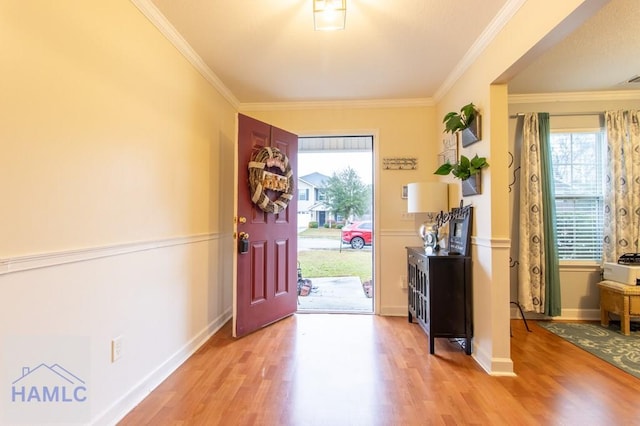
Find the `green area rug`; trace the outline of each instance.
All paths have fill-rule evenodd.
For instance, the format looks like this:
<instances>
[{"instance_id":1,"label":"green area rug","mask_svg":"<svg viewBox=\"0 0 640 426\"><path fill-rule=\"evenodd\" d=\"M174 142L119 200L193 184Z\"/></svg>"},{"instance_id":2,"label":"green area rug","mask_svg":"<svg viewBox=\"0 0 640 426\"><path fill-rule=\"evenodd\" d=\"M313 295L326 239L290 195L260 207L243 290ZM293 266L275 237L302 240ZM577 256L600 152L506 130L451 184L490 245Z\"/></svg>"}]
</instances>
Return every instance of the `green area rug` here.
<instances>
[{"instance_id":1,"label":"green area rug","mask_svg":"<svg viewBox=\"0 0 640 426\"><path fill-rule=\"evenodd\" d=\"M612 322L607 329L599 324L577 323L568 323L537 321L538 325L559 336L588 352L604 360L626 372L640 379L640 326L632 321L630 337L620 333L619 323Z\"/></svg>"}]
</instances>

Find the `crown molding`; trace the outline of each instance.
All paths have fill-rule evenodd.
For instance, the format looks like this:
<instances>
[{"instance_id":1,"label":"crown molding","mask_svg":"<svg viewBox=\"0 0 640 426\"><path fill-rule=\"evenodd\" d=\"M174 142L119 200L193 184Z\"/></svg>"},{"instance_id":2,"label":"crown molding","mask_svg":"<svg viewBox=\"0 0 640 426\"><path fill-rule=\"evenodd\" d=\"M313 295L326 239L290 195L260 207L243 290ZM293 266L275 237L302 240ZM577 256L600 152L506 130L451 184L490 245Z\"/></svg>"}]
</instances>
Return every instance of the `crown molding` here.
<instances>
[{"instance_id":1,"label":"crown molding","mask_svg":"<svg viewBox=\"0 0 640 426\"><path fill-rule=\"evenodd\" d=\"M419 107L430 107L435 106L435 101L431 98L414 98L410 99L392 99L339 101L280 102L258 103L242 103L239 107L239 112L248 111L262 111L285 110L308 110L312 109L361 108L365 109L380 108L396 108Z\"/></svg>"},{"instance_id":2,"label":"crown molding","mask_svg":"<svg viewBox=\"0 0 640 426\"><path fill-rule=\"evenodd\" d=\"M215 74L168 20L150 0L130 0L143 14L174 46L215 89L234 107L240 111L304 110L315 109L354 108L390 108L423 107L435 106L435 101L431 98L375 100L333 101L287 102L251 103L241 103Z\"/></svg>"},{"instance_id":3,"label":"crown molding","mask_svg":"<svg viewBox=\"0 0 640 426\"><path fill-rule=\"evenodd\" d=\"M231 105L237 109L239 105L239 101L207 65L175 28L150 0L130 0L142 13L174 46L192 65Z\"/></svg>"},{"instance_id":4,"label":"crown molding","mask_svg":"<svg viewBox=\"0 0 640 426\"><path fill-rule=\"evenodd\" d=\"M533 94L517 94L509 95L507 103L511 104L542 103L557 102L575 102L598 101L613 101L636 100L640 100L640 90L621 90L619 91L602 91L580 92L537 93Z\"/></svg>"},{"instance_id":5,"label":"crown molding","mask_svg":"<svg viewBox=\"0 0 640 426\"><path fill-rule=\"evenodd\" d=\"M448 77L435 93L434 99L439 102L444 96L454 85L459 78L464 74L483 52L491 42L524 4L527 0L509 0L501 9L498 13L485 29L456 66L450 73Z\"/></svg>"}]
</instances>

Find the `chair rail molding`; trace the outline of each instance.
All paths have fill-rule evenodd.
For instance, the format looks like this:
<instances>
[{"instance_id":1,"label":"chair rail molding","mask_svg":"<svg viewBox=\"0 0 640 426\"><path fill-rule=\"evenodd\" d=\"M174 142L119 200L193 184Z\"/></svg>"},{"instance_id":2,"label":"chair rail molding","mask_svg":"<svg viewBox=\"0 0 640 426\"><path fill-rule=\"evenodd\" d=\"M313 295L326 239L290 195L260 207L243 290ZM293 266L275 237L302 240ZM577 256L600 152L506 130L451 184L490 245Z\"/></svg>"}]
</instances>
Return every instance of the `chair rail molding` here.
<instances>
[{"instance_id":1,"label":"chair rail molding","mask_svg":"<svg viewBox=\"0 0 640 426\"><path fill-rule=\"evenodd\" d=\"M101 258L169 247L173 246L191 244L213 240L222 239L232 234L214 233L206 233L187 236L112 245L46 253L0 259L0 276L25 271L42 268L52 267L65 264L80 262Z\"/></svg>"}]
</instances>

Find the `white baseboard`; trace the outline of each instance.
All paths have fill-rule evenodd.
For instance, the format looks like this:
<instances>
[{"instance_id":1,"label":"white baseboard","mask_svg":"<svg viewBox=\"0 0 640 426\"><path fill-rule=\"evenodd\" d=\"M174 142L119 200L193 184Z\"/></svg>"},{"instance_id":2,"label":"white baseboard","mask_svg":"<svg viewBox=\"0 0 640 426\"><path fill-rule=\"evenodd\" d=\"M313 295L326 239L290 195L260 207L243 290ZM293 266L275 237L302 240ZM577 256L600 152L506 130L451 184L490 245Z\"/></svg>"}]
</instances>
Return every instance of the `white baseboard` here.
<instances>
[{"instance_id":1,"label":"white baseboard","mask_svg":"<svg viewBox=\"0 0 640 426\"><path fill-rule=\"evenodd\" d=\"M513 361L509 358L492 358L485 352L479 349L477 345L473 346L472 356L477 363L491 376L508 377L512 377L516 376L513 367Z\"/></svg>"},{"instance_id":2,"label":"white baseboard","mask_svg":"<svg viewBox=\"0 0 640 426\"><path fill-rule=\"evenodd\" d=\"M381 306L379 311L378 314L382 316L405 316L405 318L408 314L408 309L406 305L402 305L404 306Z\"/></svg>"},{"instance_id":3,"label":"white baseboard","mask_svg":"<svg viewBox=\"0 0 640 426\"><path fill-rule=\"evenodd\" d=\"M106 410L93 419L91 425L103 425L108 426L115 425L150 394L150 393L174 372L220 329L231 318L232 314L230 307L187 343L136 385L127 392Z\"/></svg>"},{"instance_id":4,"label":"white baseboard","mask_svg":"<svg viewBox=\"0 0 640 426\"><path fill-rule=\"evenodd\" d=\"M571 309L563 308L560 316L551 317L546 315L528 312L524 313L526 320L541 320L564 321L576 321L580 320L587 321L595 321L600 319L600 309ZM518 309L512 306L511 309L511 319L521 319L522 317Z\"/></svg>"}]
</instances>

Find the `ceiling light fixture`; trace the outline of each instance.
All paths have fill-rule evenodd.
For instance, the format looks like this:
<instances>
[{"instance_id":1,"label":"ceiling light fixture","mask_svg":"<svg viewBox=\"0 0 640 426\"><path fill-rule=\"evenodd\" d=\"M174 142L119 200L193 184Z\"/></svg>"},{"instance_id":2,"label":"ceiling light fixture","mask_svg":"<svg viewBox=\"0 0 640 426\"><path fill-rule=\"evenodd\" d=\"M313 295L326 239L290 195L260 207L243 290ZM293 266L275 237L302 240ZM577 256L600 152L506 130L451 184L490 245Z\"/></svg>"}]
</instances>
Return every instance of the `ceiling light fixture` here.
<instances>
[{"instance_id":1,"label":"ceiling light fixture","mask_svg":"<svg viewBox=\"0 0 640 426\"><path fill-rule=\"evenodd\" d=\"M314 29L317 31L323 31L344 30L346 21L346 0L313 0Z\"/></svg>"}]
</instances>

